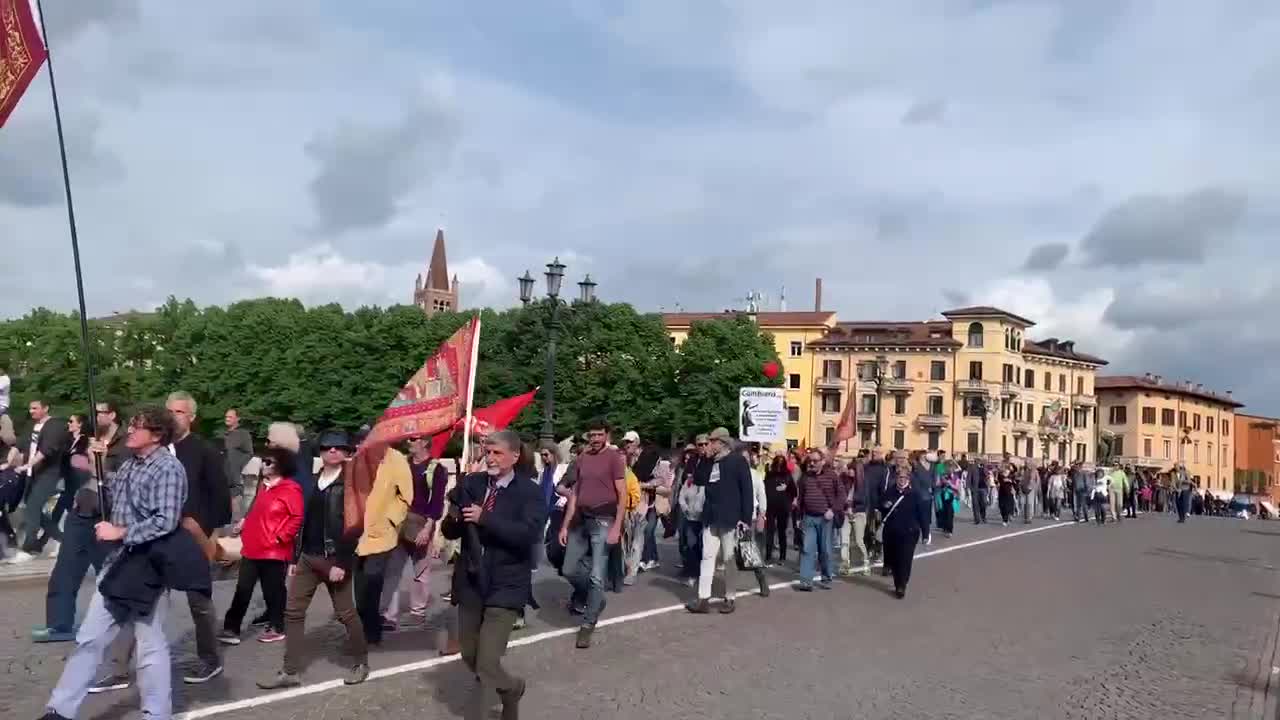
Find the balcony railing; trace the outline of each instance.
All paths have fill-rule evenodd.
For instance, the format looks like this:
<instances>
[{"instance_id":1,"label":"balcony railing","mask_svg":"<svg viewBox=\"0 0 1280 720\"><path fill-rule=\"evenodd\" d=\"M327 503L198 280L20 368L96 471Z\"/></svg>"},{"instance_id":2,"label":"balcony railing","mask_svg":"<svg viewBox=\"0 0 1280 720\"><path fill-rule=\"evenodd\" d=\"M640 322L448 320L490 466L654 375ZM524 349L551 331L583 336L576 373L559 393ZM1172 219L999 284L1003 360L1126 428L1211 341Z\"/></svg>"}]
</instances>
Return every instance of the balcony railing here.
<instances>
[{"instance_id":1,"label":"balcony railing","mask_svg":"<svg viewBox=\"0 0 1280 720\"><path fill-rule=\"evenodd\" d=\"M1076 394L1072 396L1072 404L1084 406L1096 406L1097 402L1096 395Z\"/></svg>"},{"instance_id":2,"label":"balcony railing","mask_svg":"<svg viewBox=\"0 0 1280 720\"><path fill-rule=\"evenodd\" d=\"M1010 398L1019 396L1021 389L1020 385L1012 382L1002 382L1000 386L1000 392L1002 397Z\"/></svg>"},{"instance_id":3,"label":"balcony railing","mask_svg":"<svg viewBox=\"0 0 1280 720\"><path fill-rule=\"evenodd\" d=\"M1034 434L1036 431L1036 425L1032 422L1024 420L1013 420L1012 425L1013 433Z\"/></svg>"},{"instance_id":4,"label":"balcony railing","mask_svg":"<svg viewBox=\"0 0 1280 720\"><path fill-rule=\"evenodd\" d=\"M917 417L917 423L923 427L945 427L948 423L948 418L942 414L923 414Z\"/></svg>"},{"instance_id":5,"label":"balcony railing","mask_svg":"<svg viewBox=\"0 0 1280 720\"><path fill-rule=\"evenodd\" d=\"M875 425L877 422L877 413L873 412L867 412L859 411L856 416L856 422L860 425Z\"/></svg>"},{"instance_id":6,"label":"balcony railing","mask_svg":"<svg viewBox=\"0 0 1280 720\"><path fill-rule=\"evenodd\" d=\"M892 392L909 393L913 391L913 386L910 380L906 378L887 377L882 380L882 386L885 391Z\"/></svg>"},{"instance_id":7,"label":"balcony railing","mask_svg":"<svg viewBox=\"0 0 1280 720\"><path fill-rule=\"evenodd\" d=\"M842 391L846 386L846 381L838 377L820 377L815 380L815 388L819 391Z\"/></svg>"},{"instance_id":8,"label":"balcony railing","mask_svg":"<svg viewBox=\"0 0 1280 720\"><path fill-rule=\"evenodd\" d=\"M979 379L964 379L956 381L957 390L962 394L980 394L985 395L989 394L989 389L983 380Z\"/></svg>"}]
</instances>

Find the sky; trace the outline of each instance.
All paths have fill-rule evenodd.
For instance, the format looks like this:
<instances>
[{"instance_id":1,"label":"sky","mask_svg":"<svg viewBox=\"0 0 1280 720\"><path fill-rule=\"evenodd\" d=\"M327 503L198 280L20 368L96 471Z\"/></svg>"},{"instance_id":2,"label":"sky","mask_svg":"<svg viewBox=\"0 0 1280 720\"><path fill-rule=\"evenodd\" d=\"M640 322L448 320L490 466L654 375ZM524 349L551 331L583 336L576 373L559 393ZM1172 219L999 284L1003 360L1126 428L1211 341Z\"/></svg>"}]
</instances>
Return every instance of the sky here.
<instances>
[{"instance_id":1,"label":"sky","mask_svg":"<svg viewBox=\"0 0 1280 720\"><path fill-rule=\"evenodd\" d=\"M172 295L214 305L268 294L349 305L409 303L415 274L424 272L436 228L443 228L465 308L518 303L516 277L557 257L567 265L566 290L590 272L600 297L654 310L712 311L741 306L752 290L763 294L767 308L812 309L814 278L824 280L824 308L847 320L921 320L962 304L992 304L1037 321L1029 336L1066 338L1111 361L1108 372L1156 373L1228 390L1257 413L1280 414L1280 335L1269 326L1280 296L1272 240L1280 223L1280 6L1270 0L881 0L781 3L750 0L550 0L538 3L451 3L417 0L178 3L156 0L44 1L66 126L90 316L153 307ZM42 73L0 134L0 317L16 317L37 306L72 310L76 300L47 78Z\"/></svg>"}]
</instances>

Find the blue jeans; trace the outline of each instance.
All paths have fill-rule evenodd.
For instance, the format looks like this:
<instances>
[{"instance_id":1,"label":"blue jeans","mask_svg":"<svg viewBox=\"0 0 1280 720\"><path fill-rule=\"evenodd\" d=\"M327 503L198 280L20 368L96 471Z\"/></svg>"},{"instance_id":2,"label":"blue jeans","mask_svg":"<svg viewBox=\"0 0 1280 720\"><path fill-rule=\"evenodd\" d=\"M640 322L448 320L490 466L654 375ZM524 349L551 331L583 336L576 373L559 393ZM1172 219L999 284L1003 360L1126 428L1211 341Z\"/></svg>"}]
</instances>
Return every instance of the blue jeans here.
<instances>
[{"instance_id":1,"label":"blue jeans","mask_svg":"<svg viewBox=\"0 0 1280 720\"><path fill-rule=\"evenodd\" d=\"M46 625L53 632L72 632L75 626L76 602L79 590L90 567L100 574L106 553L104 546L96 540L94 529L97 518L86 518L73 511L66 518L63 543L51 574L46 595Z\"/></svg>"},{"instance_id":2,"label":"blue jeans","mask_svg":"<svg viewBox=\"0 0 1280 720\"><path fill-rule=\"evenodd\" d=\"M656 532L659 524L658 514L655 508L650 507L647 513L644 526L643 545L641 556L641 562L658 562L659 558L657 546Z\"/></svg>"},{"instance_id":3,"label":"blue jeans","mask_svg":"<svg viewBox=\"0 0 1280 720\"><path fill-rule=\"evenodd\" d=\"M825 581L833 578L832 545L833 522L821 516L807 516L802 517L803 541L800 566L800 583L811 583L817 569L817 560L822 562L821 576Z\"/></svg>"},{"instance_id":4,"label":"blue jeans","mask_svg":"<svg viewBox=\"0 0 1280 720\"><path fill-rule=\"evenodd\" d=\"M565 575L573 587L575 597L587 599L582 623L584 627L595 627L605 603L604 589L610 549L606 541L613 519L583 518L580 523L569 531L564 564Z\"/></svg>"},{"instance_id":5,"label":"blue jeans","mask_svg":"<svg viewBox=\"0 0 1280 720\"><path fill-rule=\"evenodd\" d=\"M76 639L76 647L66 661L62 674L47 703L47 709L67 718L75 718L79 709L95 679L107 648L119 633L121 627L107 610L101 595L96 589ZM172 713L170 651L164 632L164 622L168 611L169 593L160 594L153 611L149 617L131 621L137 642L137 671L143 717L149 720L170 720Z\"/></svg>"}]
</instances>

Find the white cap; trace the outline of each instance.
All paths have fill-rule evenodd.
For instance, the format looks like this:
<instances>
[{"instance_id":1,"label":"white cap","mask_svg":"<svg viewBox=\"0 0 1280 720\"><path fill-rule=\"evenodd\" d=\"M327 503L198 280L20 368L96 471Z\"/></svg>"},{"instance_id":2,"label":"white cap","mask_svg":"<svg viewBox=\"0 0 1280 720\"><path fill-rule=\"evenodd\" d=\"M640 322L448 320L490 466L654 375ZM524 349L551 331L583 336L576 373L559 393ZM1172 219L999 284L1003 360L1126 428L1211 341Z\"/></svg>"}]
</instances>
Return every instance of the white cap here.
<instances>
[{"instance_id":1,"label":"white cap","mask_svg":"<svg viewBox=\"0 0 1280 720\"><path fill-rule=\"evenodd\" d=\"M633 443L638 444L640 441L640 437L636 431L632 430L625 433L622 439L622 443Z\"/></svg>"}]
</instances>

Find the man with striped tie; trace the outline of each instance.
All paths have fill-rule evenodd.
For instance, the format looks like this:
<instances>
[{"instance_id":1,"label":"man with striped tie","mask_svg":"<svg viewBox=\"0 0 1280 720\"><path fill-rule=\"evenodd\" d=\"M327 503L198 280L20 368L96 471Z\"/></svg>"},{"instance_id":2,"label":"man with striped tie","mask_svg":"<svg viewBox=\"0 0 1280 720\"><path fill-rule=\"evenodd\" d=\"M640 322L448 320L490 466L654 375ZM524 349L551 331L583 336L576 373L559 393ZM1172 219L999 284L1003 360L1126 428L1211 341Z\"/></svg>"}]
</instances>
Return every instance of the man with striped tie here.
<instances>
[{"instance_id":1,"label":"man with striped tie","mask_svg":"<svg viewBox=\"0 0 1280 720\"><path fill-rule=\"evenodd\" d=\"M532 547L540 539L547 518L542 492L532 477L524 476L516 468L523 443L517 433L503 430L488 437L485 444L485 471L466 475L449 495L450 508L440 528L445 539L461 540L461 550L452 579L452 603L458 607L459 642L463 661L481 683L465 717L478 719L484 716L486 691L492 688L502 700L502 720L518 720L518 705L525 692L525 681L508 674L501 664L513 627L531 594Z\"/></svg>"}]
</instances>

